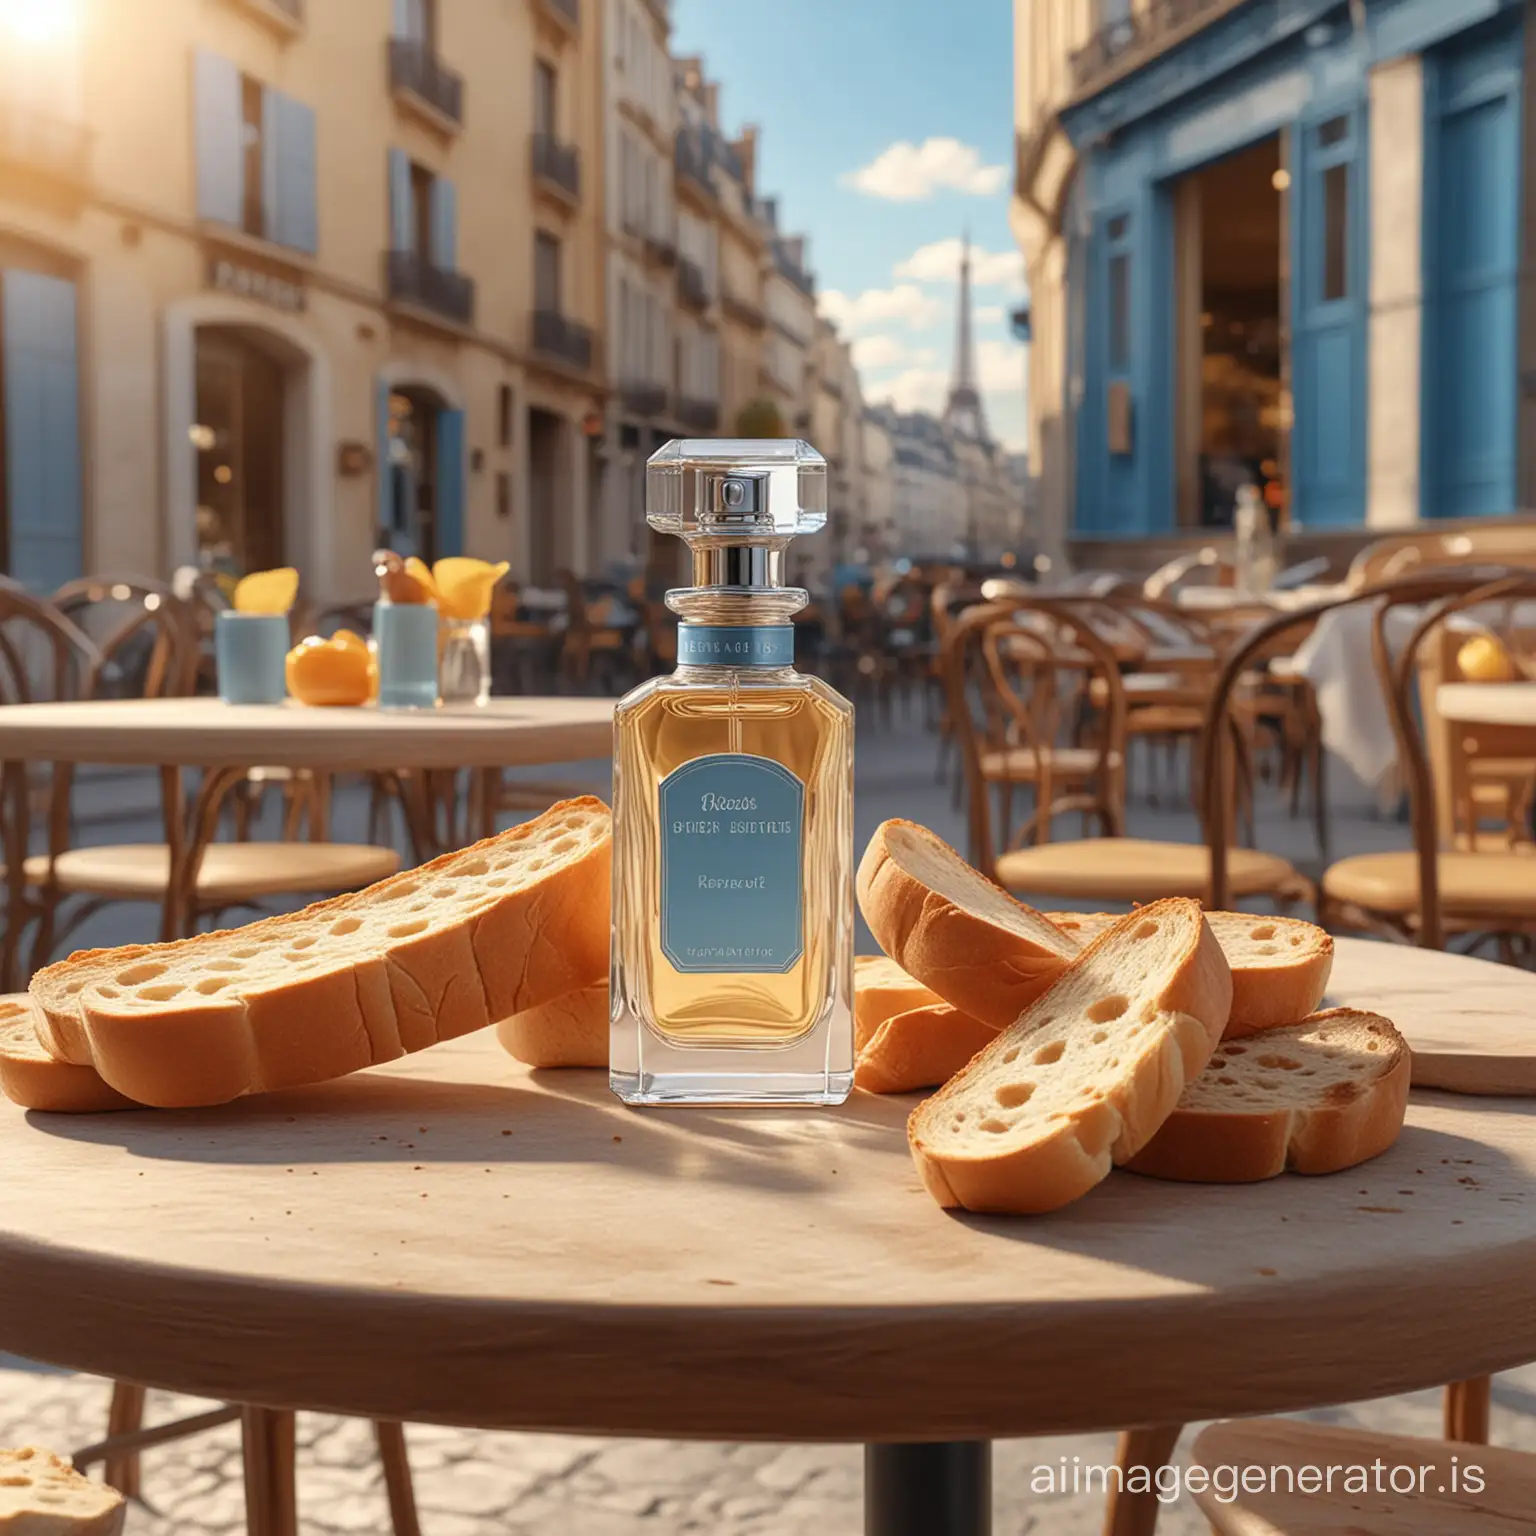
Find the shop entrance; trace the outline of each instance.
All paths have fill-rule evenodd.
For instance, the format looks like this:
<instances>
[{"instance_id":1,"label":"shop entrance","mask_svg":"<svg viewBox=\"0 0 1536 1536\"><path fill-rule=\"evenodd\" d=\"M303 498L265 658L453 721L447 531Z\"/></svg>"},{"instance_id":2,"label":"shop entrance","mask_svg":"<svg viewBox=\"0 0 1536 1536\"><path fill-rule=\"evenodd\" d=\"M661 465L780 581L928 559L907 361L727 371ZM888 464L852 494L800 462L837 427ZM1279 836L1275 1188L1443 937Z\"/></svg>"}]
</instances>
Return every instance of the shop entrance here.
<instances>
[{"instance_id":1,"label":"shop entrance","mask_svg":"<svg viewBox=\"0 0 1536 1536\"><path fill-rule=\"evenodd\" d=\"M1277 135L1185 176L1174 185L1177 352L1177 462L1179 522L1186 527L1229 527L1240 486L1257 485L1278 519L1288 504L1288 360L1285 347L1286 197L1289 181Z\"/></svg>"}]
</instances>

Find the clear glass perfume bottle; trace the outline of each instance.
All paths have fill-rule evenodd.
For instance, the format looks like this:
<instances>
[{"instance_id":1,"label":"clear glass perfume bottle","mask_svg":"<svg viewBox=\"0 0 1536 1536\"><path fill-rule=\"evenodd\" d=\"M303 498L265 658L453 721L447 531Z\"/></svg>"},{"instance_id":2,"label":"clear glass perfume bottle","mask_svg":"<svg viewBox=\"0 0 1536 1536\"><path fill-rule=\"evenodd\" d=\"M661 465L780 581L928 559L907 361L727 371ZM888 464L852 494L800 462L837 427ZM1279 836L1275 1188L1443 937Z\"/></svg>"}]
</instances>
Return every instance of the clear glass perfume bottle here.
<instances>
[{"instance_id":1,"label":"clear glass perfume bottle","mask_svg":"<svg viewBox=\"0 0 1536 1536\"><path fill-rule=\"evenodd\" d=\"M651 457L647 471L647 521L689 543L694 584L666 595L679 620L677 671L630 692L615 709L613 925L610 1082L617 1095L632 1104L841 1102L851 1089L853 939L852 706L822 681L793 670L794 614L807 604L807 592L783 585L785 550L792 536L822 528L826 518L826 463L807 443L788 440L688 440L671 442Z\"/></svg>"}]
</instances>

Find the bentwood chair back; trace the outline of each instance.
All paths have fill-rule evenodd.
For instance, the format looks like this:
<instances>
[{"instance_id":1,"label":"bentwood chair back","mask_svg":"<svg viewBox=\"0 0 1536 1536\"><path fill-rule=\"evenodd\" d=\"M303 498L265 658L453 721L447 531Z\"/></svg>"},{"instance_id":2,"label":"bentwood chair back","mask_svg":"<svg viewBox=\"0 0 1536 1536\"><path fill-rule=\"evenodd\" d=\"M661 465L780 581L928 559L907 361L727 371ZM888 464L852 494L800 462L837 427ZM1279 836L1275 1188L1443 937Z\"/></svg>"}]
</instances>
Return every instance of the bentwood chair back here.
<instances>
[{"instance_id":1,"label":"bentwood chair back","mask_svg":"<svg viewBox=\"0 0 1536 1536\"><path fill-rule=\"evenodd\" d=\"M1430 569L1460 566L1486 569L1496 566L1512 568L1536 566L1536 516L1490 518L1487 522L1458 523L1452 528L1422 528L1376 540L1358 553L1350 566L1346 580L1352 591L1418 574Z\"/></svg>"},{"instance_id":2,"label":"bentwood chair back","mask_svg":"<svg viewBox=\"0 0 1536 1536\"><path fill-rule=\"evenodd\" d=\"M139 580L89 577L67 583L52 594L51 605L91 639L100 652L96 675L86 689L91 698L141 698L186 696L196 691L200 638L195 616L167 585Z\"/></svg>"}]
</instances>

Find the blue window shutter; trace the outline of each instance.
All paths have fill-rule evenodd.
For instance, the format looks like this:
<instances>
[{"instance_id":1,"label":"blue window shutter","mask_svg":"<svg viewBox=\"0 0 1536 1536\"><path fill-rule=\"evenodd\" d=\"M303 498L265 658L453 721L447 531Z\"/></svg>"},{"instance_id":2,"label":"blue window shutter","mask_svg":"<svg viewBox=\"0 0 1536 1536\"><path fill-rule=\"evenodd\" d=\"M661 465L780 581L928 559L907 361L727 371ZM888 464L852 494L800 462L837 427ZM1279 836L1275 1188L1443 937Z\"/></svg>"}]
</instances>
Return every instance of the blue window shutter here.
<instances>
[{"instance_id":1,"label":"blue window shutter","mask_svg":"<svg viewBox=\"0 0 1536 1536\"><path fill-rule=\"evenodd\" d=\"M409 156L401 149L390 148L388 165L390 205L390 249L397 252L411 252L414 248L414 222L412 204L412 191Z\"/></svg>"},{"instance_id":2,"label":"blue window shutter","mask_svg":"<svg viewBox=\"0 0 1536 1536\"><path fill-rule=\"evenodd\" d=\"M455 270L457 266L457 208L456 189L453 182L437 177L432 183L431 216L430 226L432 246L430 258L433 265L443 270Z\"/></svg>"},{"instance_id":3,"label":"blue window shutter","mask_svg":"<svg viewBox=\"0 0 1536 1536\"><path fill-rule=\"evenodd\" d=\"M65 280L24 271L6 271L0 279L0 316L4 340L3 370L7 505L9 517L9 574L33 589L47 592L84 572L75 284Z\"/></svg>"},{"instance_id":4,"label":"blue window shutter","mask_svg":"<svg viewBox=\"0 0 1536 1536\"><path fill-rule=\"evenodd\" d=\"M197 204L200 218L241 226L244 201L242 135L241 72L232 61L204 50L195 55L194 87L197 148Z\"/></svg>"},{"instance_id":5,"label":"blue window shutter","mask_svg":"<svg viewBox=\"0 0 1536 1536\"><path fill-rule=\"evenodd\" d=\"M442 410L437 414L436 441L435 553L437 558L462 554L464 541L465 504L465 413L461 410Z\"/></svg>"},{"instance_id":6,"label":"blue window shutter","mask_svg":"<svg viewBox=\"0 0 1536 1536\"><path fill-rule=\"evenodd\" d=\"M318 251L316 136L315 115L311 107L269 88L264 91L263 198L267 239L313 255Z\"/></svg>"},{"instance_id":7,"label":"blue window shutter","mask_svg":"<svg viewBox=\"0 0 1536 1536\"><path fill-rule=\"evenodd\" d=\"M394 528L394 501L393 494L394 472L390 457L390 385L380 380L376 390L376 445L375 449L378 498L377 519L380 538L388 544L387 533Z\"/></svg>"}]
</instances>

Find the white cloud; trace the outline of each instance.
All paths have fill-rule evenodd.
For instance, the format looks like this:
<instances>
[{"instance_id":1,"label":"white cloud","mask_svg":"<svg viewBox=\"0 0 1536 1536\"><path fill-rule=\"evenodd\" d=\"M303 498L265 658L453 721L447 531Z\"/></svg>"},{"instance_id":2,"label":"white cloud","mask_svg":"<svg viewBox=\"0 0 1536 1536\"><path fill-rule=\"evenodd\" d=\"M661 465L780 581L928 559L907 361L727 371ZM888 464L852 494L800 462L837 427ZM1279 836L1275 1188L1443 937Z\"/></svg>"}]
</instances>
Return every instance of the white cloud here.
<instances>
[{"instance_id":1,"label":"white cloud","mask_svg":"<svg viewBox=\"0 0 1536 1536\"><path fill-rule=\"evenodd\" d=\"M821 293L819 305L821 313L842 331L849 334L893 321L902 322L915 331L935 324L944 311L940 301L909 282L889 289L871 289L851 296L836 290L828 290Z\"/></svg>"},{"instance_id":2,"label":"white cloud","mask_svg":"<svg viewBox=\"0 0 1536 1536\"><path fill-rule=\"evenodd\" d=\"M887 333L878 333L855 340L852 345L852 355L855 365L861 369L877 370L896 366L906 362L909 357L909 349L897 338Z\"/></svg>"},{"instance_id":3,"label":"white cloud","mask_svg":"<svg viewBox=\"0 0 1536 1536\"><path fill-rule=\"evenodd\" d=\"M1005 311L1002 306L994 305L984 305L976 308L974 312L975 321L979 324L994 324L1002 322L1005 318Z\"/></svg>"},{"instance_id":4,"label":"white cloud","mask_svg":"<svg viewBox=\"0 0 1536 1536\"><path fill-rule=\"evenodd\" d=\"M894 268L895 277L927 282L958 281L963 242L956 237L924 245ZM973 283L978 286L1004 286L1022 288L1026 279L1022 253L1015 251L992 252L973 246L971 250L971 273Z\"/></svg>"},{"instance_id":5,"label":"white cloud","mask_svg":"<svg viewBox=\"0 0 1536 1536\"><path fill-rule=\"evenodd\" d=\"M1025 351L1017 344L993 340L981 340L976 347L976 369L978 386L984 394L990 391L1023 393L1025 372Z\"/></svg>"},{"instance_id":6,"label":"white cloud","mask_svg":"<svg viewBox=\"0 0 1536 1536\"><path fill-rule=\"evenodd\" d=\"M983 165L979 151L952 137L930 137L918 145L903 140L892 143L867 165L841 178L843 183L876 198L895 201L910 201L930 199L938 190L951 190L978 196L992 196L1001 192L1008 178L1006 165Z\"/></svg>"},{"instance_id":7,"label":"white cloud","mask_svg":"<svg viewBox=\"0 0 1536 1536\"><path fill-rule=\"evenodd\" d=\"M909 368L877 387L876 392L880 400L887 400L899 410L905 412L918 410L936 412L941 411L948 393L950 378L948 371L937 368Z\"/></svg>"}]
</instances>

